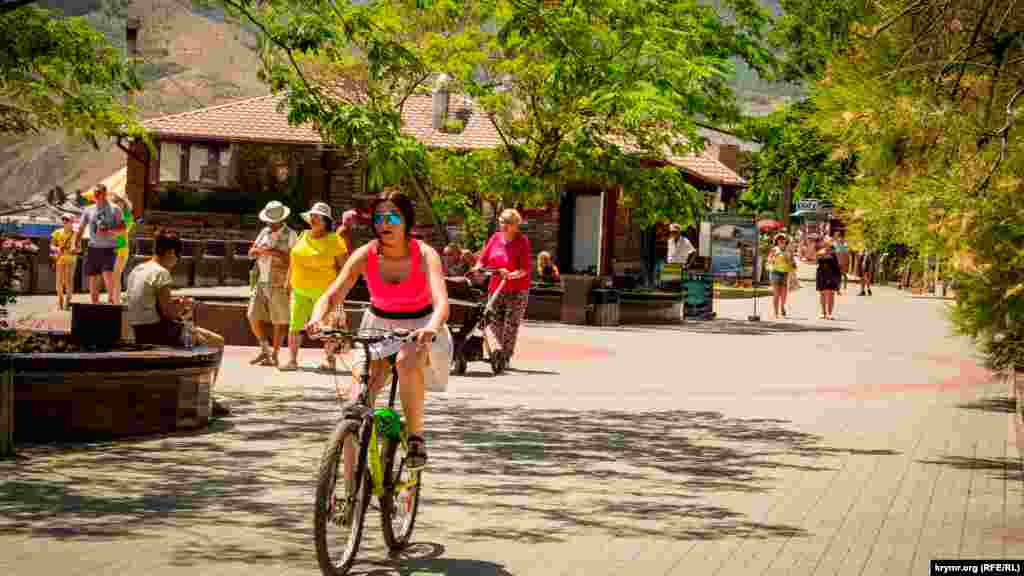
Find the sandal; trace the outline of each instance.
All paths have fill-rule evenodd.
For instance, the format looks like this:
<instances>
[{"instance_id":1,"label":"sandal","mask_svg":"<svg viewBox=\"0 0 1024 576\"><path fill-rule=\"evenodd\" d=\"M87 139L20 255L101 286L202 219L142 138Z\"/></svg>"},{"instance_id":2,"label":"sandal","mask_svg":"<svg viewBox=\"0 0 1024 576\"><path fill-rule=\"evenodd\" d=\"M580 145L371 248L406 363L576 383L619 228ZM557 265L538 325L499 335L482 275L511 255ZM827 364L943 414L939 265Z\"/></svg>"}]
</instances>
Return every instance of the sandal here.
<instances>
[{"instance_id":1,"label":"sandal","mask_svg":"<svg viewBox=\"0 0 1024 576\"><path fill-rule=\"evenodd\" d=\"M266 351L261 351L257 356L250 360L250 365L266 365L265 362L269 359L269 355Z\"/></svg>"},{"instance_id":2,"label":"sandal","mask_svg":"<svg viewBox=\"0 0 1024 576\"><path fill-rule=\"evenodd\" d=\"M258 364L261 366L265 366L274 367L278 366L279 362L277 357L272 355L268 355Z\"/></svg>"},{"instance_id":3,"label":"sandal","mask_svg":"<svg viewBox=\"0 0 1024 576\"><path fill-rule=\"evenodd\" d=\"M289 362L288 364L278 367L278 371L286 372L297 371L299 368L296 362Z\"/></svg>"},{"instance_id":4,"label":"sandal","mask_svg":"<svg viewBox=\"0 0 1024 576\"><path fill-rule=\"evenodd\" d=\"M418 435L410 435L407 442L408 446L408 450L406 459L409 470L418 470L425 467L427 460L427 455L425 445L425 441L423 437Z\"/></svg>"}]
</instances>

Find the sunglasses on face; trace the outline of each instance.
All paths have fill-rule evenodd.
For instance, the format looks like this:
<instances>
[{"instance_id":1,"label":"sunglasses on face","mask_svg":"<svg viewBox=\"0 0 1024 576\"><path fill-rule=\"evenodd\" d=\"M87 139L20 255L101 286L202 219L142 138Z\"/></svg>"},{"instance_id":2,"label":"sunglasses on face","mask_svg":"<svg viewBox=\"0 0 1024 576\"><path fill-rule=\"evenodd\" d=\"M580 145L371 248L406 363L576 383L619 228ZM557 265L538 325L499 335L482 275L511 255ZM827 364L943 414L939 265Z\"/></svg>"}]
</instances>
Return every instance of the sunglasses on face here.
<instances>
[{"instance_id":1,"label":"sunglasses on face","mask_svg":"<svg viewBox=\"0 0 1024 576\"><path fill-rule=\"evenodd\" d=\"M388 224L395 225L399 225L402 221L400 213L388 211L388 212L375 213L373 216L373 221L374 225Z\"/></svg>"}]
</instances>

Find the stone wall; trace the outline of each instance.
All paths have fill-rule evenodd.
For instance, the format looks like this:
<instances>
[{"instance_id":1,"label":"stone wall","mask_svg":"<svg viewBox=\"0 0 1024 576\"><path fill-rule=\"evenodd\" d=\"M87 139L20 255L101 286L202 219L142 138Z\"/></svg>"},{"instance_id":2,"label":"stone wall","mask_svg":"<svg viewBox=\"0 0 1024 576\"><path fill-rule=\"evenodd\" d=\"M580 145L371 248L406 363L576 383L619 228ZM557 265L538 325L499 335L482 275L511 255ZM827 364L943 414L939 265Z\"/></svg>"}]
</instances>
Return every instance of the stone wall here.
<instances>
[{"instance_id":1,"label":"stone wall","mask_svg":"<svg viewBox=\"0 0 1024 576\"><path fill-rule=\"evenodd\" d=\"M194 351L165 350L144 352L77 354L29 354L11 356L13 369L14 437L16 442L104 438L192 429L207 425L210 416L212 380L221 360L221 352L198 349Z\"/></svg>"},{"instance_id":2,"label":"stone wall","mask_svg":"<svg viewBox=\"0 0 1024 576\"><path fill-rule=\"evenodd\" d=\"M557 205L541 209L526 209L522 211L526 226L525 234L529 238L534 256L543 250L550 253L553 259L557 259L558 255L559 233L559 209Z\"/></svg>"}]
</instances>

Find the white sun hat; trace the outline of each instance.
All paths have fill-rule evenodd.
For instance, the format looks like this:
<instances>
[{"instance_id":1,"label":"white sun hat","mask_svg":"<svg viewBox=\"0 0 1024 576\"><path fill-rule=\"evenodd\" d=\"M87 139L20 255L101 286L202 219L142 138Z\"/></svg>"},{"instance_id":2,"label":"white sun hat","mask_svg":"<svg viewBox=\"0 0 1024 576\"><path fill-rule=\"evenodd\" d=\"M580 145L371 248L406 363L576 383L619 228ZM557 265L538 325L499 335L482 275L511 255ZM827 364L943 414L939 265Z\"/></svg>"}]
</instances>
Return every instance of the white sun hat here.
<instances>
[{"instance_id":1,"label":"white sun hat","mask_svg":"<svg viewBox=\"0 0 1024 576\"><path fill-rule=\"evenodd\" d=\"M285 221L290 214L290 209L280 201L274 200L268 203L259 215L259 219L264 222L270 224L274 224Z\"/></svg>"},{"instance_id":2,"label":"white sun hat","mask_svg":"<svg viewBox=\"0 0 1024 576\"><path fill-rule=\"evenodd\" d=\"M315 202L310 210L301 214L302 219L309 224L311 215L316 214L331 220L333 220L333 218L330 206L323 202Z\"/></svg>"}]
</instances>

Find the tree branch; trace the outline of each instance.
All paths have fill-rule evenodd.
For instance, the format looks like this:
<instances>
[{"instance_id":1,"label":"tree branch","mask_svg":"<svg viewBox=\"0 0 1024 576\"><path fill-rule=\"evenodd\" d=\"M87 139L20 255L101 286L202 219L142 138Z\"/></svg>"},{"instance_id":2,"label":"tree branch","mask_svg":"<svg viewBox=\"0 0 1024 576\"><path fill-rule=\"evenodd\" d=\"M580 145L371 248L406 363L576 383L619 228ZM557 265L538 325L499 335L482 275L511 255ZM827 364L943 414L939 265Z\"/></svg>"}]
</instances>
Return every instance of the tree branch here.
<instances>
[{"instance_id":1,"label":"tree branch","mask_svg":"<svg viewBox=\"0 0 1024 576\"><path fill-rule=\"evenodd\" d=\"M1016 112L1013 107L1016 101L1024 92L1024 87L1020 87L1012 96L1007 104L1007 118L1004 126L992 135L1000 137L1000 151L999 156L993 164L985 178L976 189L975 193L981 192L988 186L1001 164L1005 161L1008 151L1009 134L1016 121Z\"/></svg>"},{"instance_id":2,"label":"tree branch","mask_svg":"<svg viewBox=\"0 0 1024 576\"><path fill-rule=\"evenodd\" d=\"M871 35L871 39L875 39L884 31L890 27L902 18L920 7L924 4L926 0L919 0L913 4L912 4L890 19L878 27Z\"/></svg>"},{"instance_id":3,"label":"tree branch","mask_svg":"<svg viewBox=\"0 0 1024 576\"><path fill-rule=\"evenodd\" d=\"M980 35L981 30L988 16L990 10L995 2L987 2L977 25L974 29L970 42L957 56L958 59L961 54L967 54L975 45ZM950 93L950 99L953 100L958 92L961 81L966 71L966 64L961 64L957 78Z\"/></svg>"},{"instance_id":4,"label":"tree branch","mask_svg":"<svg viewBox=\"0 0 1024 576\"><path fill-rule=\"evenodd\" d=\"M399 102L398 106L398 110L400 117L404 110L404 106L409 97L413 94L418 87L432 75L429 71L423 74L420 78L416 80L410 88L406 92Z\"/></svg>"}]
</instances>

